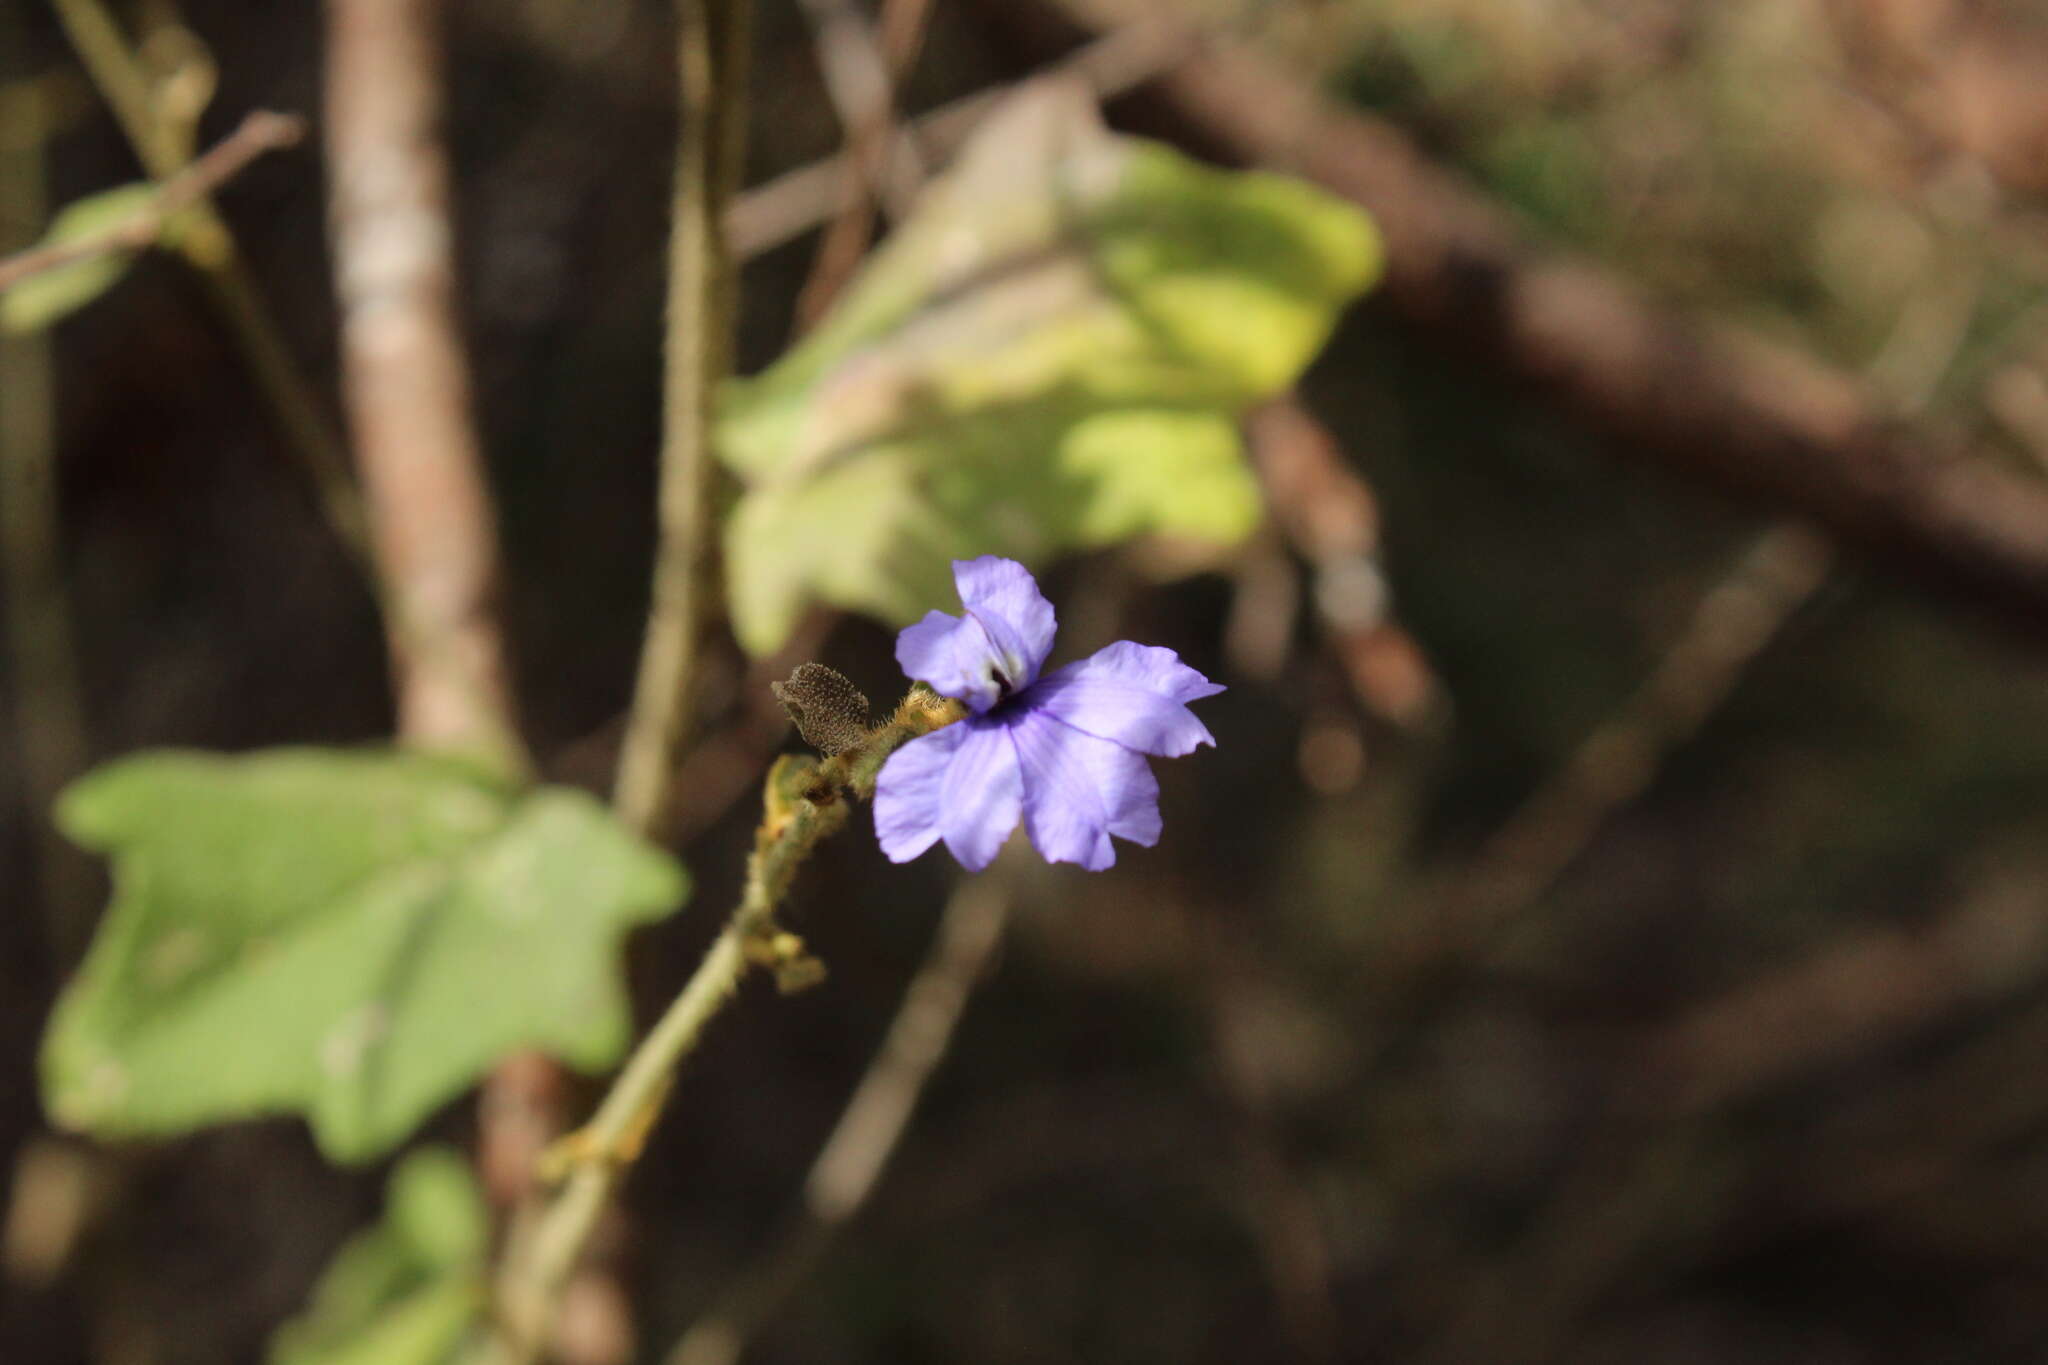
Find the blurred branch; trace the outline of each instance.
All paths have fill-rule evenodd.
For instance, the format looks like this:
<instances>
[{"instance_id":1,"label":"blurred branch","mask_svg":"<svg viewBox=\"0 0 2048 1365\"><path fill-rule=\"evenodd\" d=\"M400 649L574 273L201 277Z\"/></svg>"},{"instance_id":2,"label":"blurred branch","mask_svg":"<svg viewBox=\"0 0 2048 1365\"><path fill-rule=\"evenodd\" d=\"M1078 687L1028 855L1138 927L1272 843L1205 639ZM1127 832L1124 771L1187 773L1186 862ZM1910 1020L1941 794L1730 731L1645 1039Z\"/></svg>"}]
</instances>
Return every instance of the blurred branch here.
<instances>
[{"instance_id":1,"label":"blurred branch","mask_svg":"<svg viewBox=\"0 0 2048 1365\"><path fill-rule=\"evenodd\" d=\"M1183 903L1178 907L1192 958L1186 968L1207 1015L1212 1073L1228 1107L1227 1126L1235 1165L1243 1191L1242 1212L1255 1237L1275 1301L1281 1335L1295 1360L1322 1362L1340 1359L1340 1334L1332 1277L1332 1250L1314 1192L1293 1166L1280 1122L1272 1026L1261 1017L1272 1008L1258 982L1267 973L1259 946L1234 928L1218 907ZM1297 1040L1295 1064L1305 1063Z\"/></svg>"},{"instance_id":2,"label":"blurred branch","mask_svg":"<svg viewBox=\"0 0 2048 1365\"><path fill-rule=\"evenodd\" d=\"M827 89L845 133L845 166L842 207L824 234L796 307L799 331L814 327L857 268L872 238L876 202L885 203L892 215L901 218L928 173L913 134L896 139L893 130L898 85L914 60L929 18L931 0L885 0L878 34L851 0L800 0L812 28Z\"/></svg>"},{"instance_id":3,"label":"blurred branch","mask_svg":"<svg viewBox=\"0 0 2048 1365\"><path fill-rule=\"evenodd\" d=\"M73 618L62 559L54 378L49 339L40 332L0 336L0 564L5 570L8 675L14 703L24 802L33 828L38 891L44 912L50 961L69 965L83 945L91 873L85 856L56 833L50 811L60 788L84 770L89 753ZM0 130L0 200L20 209L29 222L45 217L44 144L49 131L43 94L25 84L8 87L9 126ZM19 23L0 21L0 49L20 41Z\"/></svg>"},{"instance_id":4,"label":"blurred branch","mask_svg":"<svg viewBox=\"0 0 2048 1365\"><path fill-rule=\"evenodd\" d=\"M500 565L494 514L471 410L471 377L457 321L447 158L440 144L441 94L435 26L439 6L411 0L329 0L327 7L326 134L344 388L370 515L402 741L477 756L505 774L524 775L530 764L520 740L498 604ZM479 1106L478 1166L494 1205L517 1210L530 1195L533 1168L562 1121L563 1078L559 1064L534 1052L501 1059L485 1082Z\"/></svg>"},{"instance_id":5,"label":"blurred branch","mask_svg":"<svg viewBox=\"0 0 2048 1365\"><path fill-rule=\"evenodd\" d=\"M1136 119L1223 160L1291 170L1372 211L1386 240L1388 269L1380 294L1410 324L1522 380L1614 439L1614 448L1816 522L1834 537L1975 605L1989 606L2036 635L2048 617L2048 484L2010 472L1987 458L1944 458L1895 425L1859 381L1808 357L1662 311L1597 266L1534 251L1521 240L1507 216L1382 121L1327 100L1289 73L1244 47L1216 44L1168 68L1127 106ZM1102 0L982 3L983 20L1028 52L1056 50L1112 27Z\"/></svg>"},{"instance_id":6,"label":"blurred branch","mask_svg":"<svg viewBox=\"0 0 2048 1365\"><path fill-rule=\"evenodd\" d=\"M1799 961L1766 973L1688 1010L1643 1041L1639 1073L1622 1089L1633 1106L1677 1117L1721 1108L1845 1058L1922 1032L1958 1010L1994 1001L2039 978L2048 960L2048 919L2043 918L2043 863L2037 857L2018 869L1992 868L1927 923L1911 926L1885 925L1846 932Z\"/></svg>"},{"instance_id":7,"label":"blurred branch","mask_svg":"<svg viewBox=\"0 0 2048 1365\"><path fill-rule=\"evenodd\" d=\"M497 607L499 569L496 532L470 407L470 378L454 313L454 277L445 156L438 142L440 102L432 7L412 0L328 0L326 133L344 384L383 588L401 734L408 742L478 755L505 771L524 771Z\"/></svg>"},{"instance_id":8,"label":"blurred branch","mask_svg":"<svg viewBox=\"0 0 2048 1365\"><path fill-rule=\"evenodd\" d=\"M210 195L264 153L296 145L304 135L305 121L295 116L258 110L248 115L236 130L163 184L147 205L126 220L90 237L29 249L0 259L0 292L38 274L99 255L148 247L160 239L169 220L198 200Z\"/></svg>"},{"instance_id":9,"label":"blurred branch","mask_svg":"<svg viewBox=\"0 0 2048 1365\"><path fill-rule=\"evenodd\" d=\"M810 1169L805 1185L805 1204L796 1224L766 1256L722 1294L719 1303L692 1324L667 1357L668 1365L731 1365L828 1251L837 1236L864 1206L903 1135L924 1089L947 1052L965 1007L1003 940L1014 894L999 869L961 882L948 900L927 956L910 983L883 1042Z\"/></svg>"},{"instance_id":10,"label":"blurred branch","mask_svg":"<svg viewBox=\"0 0 2048 1365\"><path fill-rule=\"evenodd\" d=\"M614 792L614 805L629 825L646 832L661 825L676 769L691 734L700 657L719 582L713 501L718 471L711 444L717 391L730 369L736 283L729 242L720 227L736 188L745 149L745 108L751 20L749 0L682 0L679 54L681 105L672 216L658 542L648 625Z\"/></svg>"},{"instance_id":11,"label":"blurred branch","mask_svg":"<svg viewBox=\"0 0 2048 1365\"><path fill-rule=\"evenodd\" d=\"M347 550L367 566L372 558L363 511L347 469L345 447L310 384L295 363L279 329L243 265L235 240L207 194L201 193L187 210L193 219L185 254L198 265L209 297L251 371L280 428L310 473L324 514ZM53 0L54 7L73 45L151 179L169 182L183 169L187 155L184 136L157 105L149 80L101 0Z\"/></svg>"},{"instance_id":12,"label":"blurred branch","mask_svg":"<svg viewBox=\"0 0 2048 1365\"><path fill-rule=\"evenodd\" d=\"M767 252L830 220L840 207L851 155L844 152L783 174L737 197L724 220L733 253L743 260ZM1078 78L1104 100L1133 88L1191 52L1194 40L1182 24L1137 23L1103 36L1047 67L1047 73ZM936 156L957 147L1009 91L1007 85L964 97L912 121L911 131L899 130L891 140L891 157L902 157L911 146L925 146Z\"/></svg>"},{"instance_id":13,"label":"blurred branch","mask_svg":"<svg viewBox=\"0 0 2048 1365\"><path fill-rule=\"evenodd\" d=\"M1780 525L1759 534L1703 596L1650 675L1622 706L1599 723L1556 772L1489 838L1460 876L1455 892L1438 909L1441 922L1432 931L1466 943L1482 942L1499 933L1512 916L1544 895L1614 815L1644 794L1672 751L1691 738L1729 695L1757 656L1827 579L1835 561L1829 545L1800 525Z\"/></svg>"},{"instance_id":14,"label":"blurred branch","mask_svg":"<svg viewBox=\"0 0 2048 1365\"><path fill-rule=\"evenodd\" d=\"M680 0L677 45L680 105L672 215L658 541L647 632L614 791L614 807L626 824L646 835L660 830L691 725L703 640L718 584L713 500L717 470L711 447L717 389L730 370L736 282L722 223L744 159L751 0ZM516 1365L539 1358L551 1338L566 1286L623 1170L658 1113L675 1070L693 1049L706 1023L733 994L748 965L747 946L761 932L809 844L844 822L845 801L818 807L806 802L772 835L765 822L742 900L682 991L628 1060L590 1124L576 1136L590 1151L546 1205L513 1227L495 1286L499 1317L482 1359Z\"/></svg>"},{"instance_id":15,"label":"blurred branch","mask_svg":"<svg viewBox=\"0 0 2048 1365\"><path fill-rule=\"evenodd\" d=\"M1476 1307L1453 1324L1440 1359L1505 1358L1540 1360L1563 1353L1565 1330L1608 1284L1643 1267L1652 1244L1667 1247L1758 1162L1754 1154L1716 1156L1716 1112L1781 1078L1925 1025L1965 1001L1995 993L2026 974L2043 949L2029 877L2022 899L1996 894L1974 897L1919 938L1888 932L1846 939L1803 963L1731 993L1663 1031L1609 1089L1597 1129L1582 1159L1542 1209L1516 1254L1472 1296ZM1484 848L1447 905L1450 935L1483 936L1535 901L1619 808L1645 791L1673 740L1690 736L1792 614L1823 587L1835 562L1831 547L1801 527L1785 525L1763 533L1738 567L1705 596L1691 624L1642 691L1597 731ZM1981 297L1978 271L1938 280L1908 299L1870 381L1904 413L1921 411L1955 361ZM1511 1319L1521 1325L1510 1348L1498 1325Z\"/></svg>"},{"instance_id":16,"label":"blurred branch","mask_svg":"<svg viewBox=\"0 0 2048 1365\"><path fill-rule=\"evenodd\" d=\"M1251 454L1274 519L1291 547L1311 569L1315 618L1358 704L1374 716L1403 729L1421 728L1440 712L1445 697L1421 647L1393 616L1391 591L1380 563L1379 510L1371 489L1346 459L1333 434L1295 397L1269 403L1251 416L1248 435Z\"/></svg>"}]
</instances>

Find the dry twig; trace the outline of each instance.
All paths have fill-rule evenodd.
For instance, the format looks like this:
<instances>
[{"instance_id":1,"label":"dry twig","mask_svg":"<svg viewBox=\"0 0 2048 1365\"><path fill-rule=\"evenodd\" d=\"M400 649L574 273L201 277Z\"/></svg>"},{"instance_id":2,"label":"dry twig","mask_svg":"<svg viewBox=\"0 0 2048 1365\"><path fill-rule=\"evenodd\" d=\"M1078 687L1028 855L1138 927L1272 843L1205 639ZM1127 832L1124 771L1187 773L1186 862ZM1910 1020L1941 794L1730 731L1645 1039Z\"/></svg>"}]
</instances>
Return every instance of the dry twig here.
<instances>
[{"instance_id":1,"label":"dry twig","mask_svg":"<svg viewBox=\"0 0 2048 1365\"><path fill-rule=\"evenodd\" d=\"M797 305L798 328L805 331L817 323L857 268L872 238L877 200L900 218L928 173L913 134L898 140L893 134L897 87L921 46L931 0L886 0L878 32L849 0L802 0L802 8L810 20L828 91L845 132L844 202L825 232Z\"/></svg>"},{"instance_id":2,"label":"dry twig","mask_svg":"<svg viewBox=\"0 0 2048 1365\"><path fill-rule=\"evenodd\" d=\"M139 250L156 243L176 215L214 192L266 152L295 146L304 135L305 121L295 116L258 110L248 115L236 130L162 184L148 204L127 219L91 236L25 250L0 259L0 292L26 279L79 261L115 252Z\"/></svg>"},{"instance_id":3,"label":"dry twig","mask_svg":"<svg viewBox=\"0 0 2048 1365\"><path fill-rule=\"evenodd\" d=\"M322 511L345 548L367 566L372 559L363 510L348 472L345 446L310 384L292 357L280 330L243 265L234 238L207 195L201 193L187 209L196 235L209 241L208 249L194 257L212 304L231 335L278 424L312 478ZM148 78L102 0L53 0L54 7L73 45L151 179L169 182L184 168L187 152L179 133L157 107Z\"/></svg>"}]
</instances>

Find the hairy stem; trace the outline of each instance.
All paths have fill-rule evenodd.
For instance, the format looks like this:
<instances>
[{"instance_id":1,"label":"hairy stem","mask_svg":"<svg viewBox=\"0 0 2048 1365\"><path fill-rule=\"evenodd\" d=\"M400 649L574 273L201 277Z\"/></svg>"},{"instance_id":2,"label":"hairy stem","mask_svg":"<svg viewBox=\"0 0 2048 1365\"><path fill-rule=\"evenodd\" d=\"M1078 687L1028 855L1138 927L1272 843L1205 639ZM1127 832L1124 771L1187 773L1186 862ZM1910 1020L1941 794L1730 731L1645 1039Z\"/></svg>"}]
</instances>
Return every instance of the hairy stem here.
<instances>
[{"instance_id":1,"label":"hairy stem","mask_svg":"<svg viewBox=\"0 0 2048 1365\"><path fill-rule=\"evenodd\" d=\"M657 828L669 798L672 775L689 735L700 654L718 580L713 507L717 470L712 448L716 395L730 369L735 291L732 261L721 226L736 185L744 147L746 78L750 27L749 0L681 0L679 54L681 111L673 201L658 544L648 625L614 793L614 805L629 825L644 832Z\"/></svg>"},{"instance_id":2,"label":"hairy stem","mask_svg":"<svg viewBox=\"0 0 2048 1365\"><path fill-rule=\"evenodd\" d=\"M784 760L770 774L764 798L765 810L740 901L681 992L628 1059L591 1121L572 1141L574 1167L545 1210L516 1230L504 1253L496 1287L497 1314L492 1333L470 1365L528 1365L539 1358L552 1329L561 1295L608 1200L659 1114L676 1071L700 1041L706 1026L731 997L753 958L748 948L772 940L776 913L800 865L820 842L846 824L850 797L871 797L880 767L897 747L959 717L958 705L915 693L864 745L814 765Z\"/></svg>"}]
</instances>

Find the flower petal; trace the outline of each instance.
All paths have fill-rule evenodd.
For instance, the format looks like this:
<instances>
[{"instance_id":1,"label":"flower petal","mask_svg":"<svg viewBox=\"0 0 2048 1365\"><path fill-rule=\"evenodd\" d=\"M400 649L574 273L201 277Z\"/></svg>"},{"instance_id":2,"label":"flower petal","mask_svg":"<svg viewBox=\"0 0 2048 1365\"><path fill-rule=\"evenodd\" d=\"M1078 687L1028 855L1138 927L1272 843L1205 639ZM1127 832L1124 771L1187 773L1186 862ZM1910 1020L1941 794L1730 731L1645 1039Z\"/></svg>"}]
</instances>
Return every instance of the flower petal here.
<instances>
[{"instance_id":1,"label":"flower petal","mask_svg":"<svg viewBox=\"0 0 2048 1365\"><path fill-rule=\"evenodd\" d=\"M898 636L895 655L906 676L929 684L937 693L963 701L977 714L987 711L1005 695L996 675L1000 662L988 634L973 616L956 617L932 610L919 622L903 629Z\"/></svg>"},{"instance_id":2,"label":"flower petal","mask_svg":"<svg viewBox=\"0 0 2048 1365\"><path fill-rule=\"evenodd\" d=\"M1111 834L1148 846L1156 842L1161 831L1157 784L1142 755L1113 742L1080 731L1040 710L1017 712L1008 728L1023 769L1025 822L1034 844L1046 860L1075 862L1091 870L1103 870L1115 862Z\"/></svg>"},{"instance_id":3,"label":"flower petal","mask_svg":"<svg viewBox=\"0 0 2048 1365\"><path fill-rule=\"evenodd\" d=\"M906 862L924 853L941 836L945 780L966 733L963 724L954 724L912 740L891 755L878 774L874 804L875 827L882 850L894 862Z\"/></svg>"},{"instance_id":4,"label":"flower petal","mask_svg":"<svg viewBox=\"0 0 2048 1365\"><path fill-rule=\"evenodd\" d=\"M976 716L944 728L965 732L945 778L941 810L942 838L961 865L976 872L986 867L1019 822L1024 783L1017 754L1003 722Z\"/></svg>"},{"instance_id":5,"label":"flower petal","mask_svg":"<svg viewBox=\"0 0 2048 1365\"><path fill-rule=\"evenodd\" d=\"M961 864L976 872L987 866L1020 819L1023 780L1016 752L1002 723L972 717L911 741L892 754L877 777L875 823L879 842L890 860L904 863L922 854L941 838Z\"/></svg>"},{"instance_id":6,"label":"flower petal","mask_svg":"<svg viewBox=\"0 0 2048 1365\"><path fill-rule=\"evenodd\" d=\"M1030 705L1084 732L1147 754L1168 757L1183 756L1203 744L1214 744L1213 736L1184 703L1226 690L1181 662L1173 650L1125 642L1114 643L1084 661L1065 666L1040 679L1029 692Z\"/></svg>"},{"instance_id":7,"label":"flower petal","mask_svg":"<svg viewBox=\"0 0 2048 1365\"><path fill-rule=\"evenodd\" d=\"M974 560L953 562L955 582L966 612L959 618L935 610L899 634L895 656L906 675L966 704L979 715L1003 699L1032 685L1052 645L1056 627L1054 611L1023 564L988 555Z\"/></svg>"},{"instance_id":8,"label":"flower petal","mask_svg":"<svg viewBox=\"0 0 2048 1365\"><path fill-rule=\"evenodd\" d=\"M1021 691L1035 680L1053 645L1056 629L1056 614L1027 569L1019 562L990 555L971 560L953 562L954 578L962 602L971 617L981 624L1003 660L1011 691Z\"/></svg>"}]
</instances>

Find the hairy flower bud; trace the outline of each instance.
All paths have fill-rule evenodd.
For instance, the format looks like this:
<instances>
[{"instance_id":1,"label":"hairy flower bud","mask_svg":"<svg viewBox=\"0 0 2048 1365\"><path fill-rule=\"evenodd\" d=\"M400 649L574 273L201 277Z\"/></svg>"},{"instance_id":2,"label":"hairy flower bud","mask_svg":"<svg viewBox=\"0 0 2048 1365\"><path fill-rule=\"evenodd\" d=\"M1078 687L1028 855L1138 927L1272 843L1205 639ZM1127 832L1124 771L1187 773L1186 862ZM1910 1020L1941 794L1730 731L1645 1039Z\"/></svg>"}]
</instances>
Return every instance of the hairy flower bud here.
<instances>
[{"instance_id":1,"label":"hairy flower bud","mask_svg":"<svg viewBox=\"0 0 2048 1365\"><path fill-rule=\"evenodd\" d=\"M799 665L785 682L769 684L771 692L784 707L802 738L828 757L861 746L871 727L870 702L847 677L814 661Z\"/></svg>"}]
</instances>

